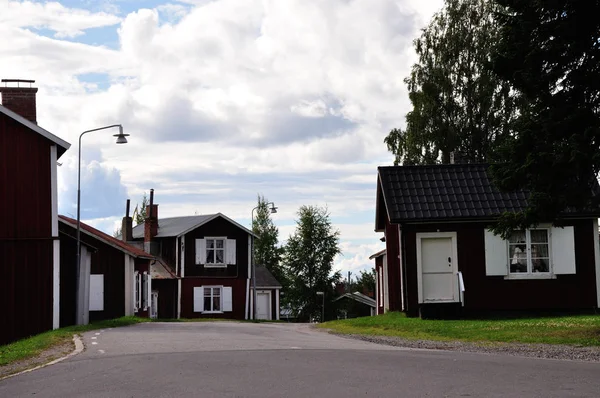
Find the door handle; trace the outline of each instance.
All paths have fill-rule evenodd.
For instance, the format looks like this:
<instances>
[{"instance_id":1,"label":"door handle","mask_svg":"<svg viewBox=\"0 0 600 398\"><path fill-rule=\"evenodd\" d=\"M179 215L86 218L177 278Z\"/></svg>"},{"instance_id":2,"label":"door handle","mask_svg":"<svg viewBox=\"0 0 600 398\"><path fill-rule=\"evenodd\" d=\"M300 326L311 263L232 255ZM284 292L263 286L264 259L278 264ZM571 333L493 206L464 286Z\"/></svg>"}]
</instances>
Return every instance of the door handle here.
<instances>
[{"instance_id":1,"label":"door handle","mask_svg":"<svg viewBox=\"0 0 600 398\"><path fill-rule=\"evenodd\" d=\"M448 264L451 268L451 257L448 257L448 263L450 264Z\"/></svg>"}]
</instances>

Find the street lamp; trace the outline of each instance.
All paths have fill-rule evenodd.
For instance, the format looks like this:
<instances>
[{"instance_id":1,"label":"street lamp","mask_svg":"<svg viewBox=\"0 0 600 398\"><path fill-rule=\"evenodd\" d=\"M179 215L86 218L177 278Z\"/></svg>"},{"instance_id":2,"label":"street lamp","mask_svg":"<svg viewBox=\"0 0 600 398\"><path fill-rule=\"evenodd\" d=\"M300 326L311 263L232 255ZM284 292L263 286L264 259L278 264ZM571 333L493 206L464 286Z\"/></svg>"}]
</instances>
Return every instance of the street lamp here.
<instances>
[{"instance_id":1,"label":"street lamp","mask_svg":"<svg viewBox=\"0 0 600 398\"><path fill-rule=\"evenodd\" d=\"M256 299L257 301L256 281L256 277L255 268L256 270L254 259L254 237L252 240L252 246L251 251L252 249L251 258L252 271L253 291L253 304L252 308L253 320L256 320L256 310L257 306ZM275 207L273 202L269 202L264 205L271 205L270 211L272 214L277 213L277 207ZM253 229L254 215L254 210L255 210L262 206L260 204L252 209L251 217L252 225Z\"/></svg>"},{"instance_id":2,"label":"street lamp","mask_svg":"<svg viewBox=\"0 0 600 398\"><path fill-rule=\"evenodd\" d=\"M324 292L320 291L319 291L315 293L318 296L322 296L322 314L321 323L325 322L324 321L325 308L324 305L324 299L325 297Z\"/></svg>"},{"instance_id":3,"label":"street lamp","mask_svg":"<svg viewBox=\"0 0 600 398\"><path fill-rule=\"evenodd\" d=\"M81 144L83 135L92 132L117 127L119 128L119 134L112 135L117 138L116 140L116 144L126 144L128 134L124 134L122 125L118 124L115 124L85 131L80 134L78 145L78 165L77 200L77 215L76 238L77 243L76 250L76 284L75 288L76 294L76 302L77 310L76 322L77 324L77 318L83 314L79 313L80 300L80 268L81 264L80 251L81 246L80 235L80 189L81 159Z\"/></svg>"}]
</instances>

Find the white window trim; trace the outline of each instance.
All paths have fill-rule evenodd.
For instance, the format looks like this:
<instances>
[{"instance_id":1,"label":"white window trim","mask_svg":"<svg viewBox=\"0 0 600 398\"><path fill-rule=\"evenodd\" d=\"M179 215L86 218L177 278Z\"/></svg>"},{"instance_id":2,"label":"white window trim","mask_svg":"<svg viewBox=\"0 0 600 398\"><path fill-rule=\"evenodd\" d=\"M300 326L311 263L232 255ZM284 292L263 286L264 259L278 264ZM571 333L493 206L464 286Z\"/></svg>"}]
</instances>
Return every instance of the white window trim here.
<instances>
[{"instance_id":1,"label":"white window trim","mask_svg":"<svg viewBox=\"0 0 600 398\"><path fill-rule=\"evenodd\" d=\"M224 286L222 285L203 285L202 288L202 305L204 305L204 289L207 288L219 288L220 290L220 296L219 294L220 302L220 308L223 308L223 300ZM206 314L224 314L224 311L202 311L199 313Z\"/></svg>"},{"instance_id":2,"label":"white window trim","mask_svg":"<svg viewBox=\"0 0 600 398\"><path fill-rule=\"evenodd\" d=\"M510 263L511 259L510 252L510 244L508 240L506 240L506 248L508 261L506 265L508 270L507 276L503 276L505 280L533 280L556 279L558 277L554 274L552 252L552 224L541 224L534 228L528 228L525 230L526 234L527 260L527 265L528 269L532 266L531 261L531 256L530 252L531 248L530 233L531 230L546 230L548 234L548 247L549 263L548 267L549 271L545 273L536 272L514 273L510 273Z\"/></svg>"},{"instance_id":3,"label":"white window trim","mask_svg":"<svg viewBox=\"0 0 600 398\"><path fill-rule=\"evenodd\" d=\"M209 240L223 240L223 260L226 261L227 251L227 237L204 237L206 243ZM204 265L205 268L225 268L227 267L227 263L210 263L206 262ZM207 251L209 250L207 243L205 245L205 249L204 258L206 258ZM216 252L215 254L215 259L216 257ZM212 249L210 250L214 250L216 249Z\"/></svg>"}]
</instances>

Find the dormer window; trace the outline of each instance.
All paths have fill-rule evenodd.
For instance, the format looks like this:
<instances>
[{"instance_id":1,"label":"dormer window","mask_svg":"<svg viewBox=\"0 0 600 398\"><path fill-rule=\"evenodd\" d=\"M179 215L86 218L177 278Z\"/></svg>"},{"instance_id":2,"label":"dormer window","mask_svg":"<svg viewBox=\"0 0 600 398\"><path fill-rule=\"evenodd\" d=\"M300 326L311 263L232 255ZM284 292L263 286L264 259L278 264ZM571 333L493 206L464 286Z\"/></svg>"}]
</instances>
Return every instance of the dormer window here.
<instances>
[{"instance_id":1,"label":"dormer window","mask_svg":"<svg viewBox=\"0 0 600 398\"><path fill-rule=\"evenodd\" d=\"M196 239L196 251L195 256L197 265L201 265L208 268L215 267L227 267L227 265L236 265L236 239L228 239L225 237L206 237L203 239Z\"/></svg>"},{"instance_id":2,"label":"dormer window","mask_svg":"<svg viewBox=\"0 0 600 398\"><path fill-rule=\"evenodd\" d=\"M226 239L222 238L206 238L206 264L219 265L225 264L225 245Z\"/></svg>"}]
</instances>

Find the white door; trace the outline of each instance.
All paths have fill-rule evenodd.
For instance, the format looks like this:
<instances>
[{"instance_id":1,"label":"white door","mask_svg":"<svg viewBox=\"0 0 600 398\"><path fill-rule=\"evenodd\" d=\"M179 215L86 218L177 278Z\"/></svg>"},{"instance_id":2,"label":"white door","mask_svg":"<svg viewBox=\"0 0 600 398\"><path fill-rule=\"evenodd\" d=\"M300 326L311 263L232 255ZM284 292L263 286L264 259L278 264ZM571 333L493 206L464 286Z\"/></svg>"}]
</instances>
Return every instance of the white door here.
<instances>
[{"instance_id":1,"label":"white door","mask_svg":"<svg viewBox=\"0 0 600 398\"><path fill-rule=\"evenodd\" d=\"M456 233L428 233L426 234L417 234L417 256L419 272L419 303L436 302L458 302L457 288L456 239Z\"/></svg>"},{"instance_id":2,"label":"white door","mask_svg":"<svg viewBox=\"0 0 600 398\"><path fill-rule=\"evenodd\" d=\"M257 291L257 319L262 320L271 320L270 299L270 293L266 292L262 293Z\"/></svg>"},{"instance_id":3,"label":"white door","mask_svg":"<svg viewBox=\"0 0 600 398\"><path fill-rule=\"evenodd\" d=\"M156 291L152 291L151 295L150 318L154 319L158 318L158 292Z\"/></svg>"}]
</instances>

